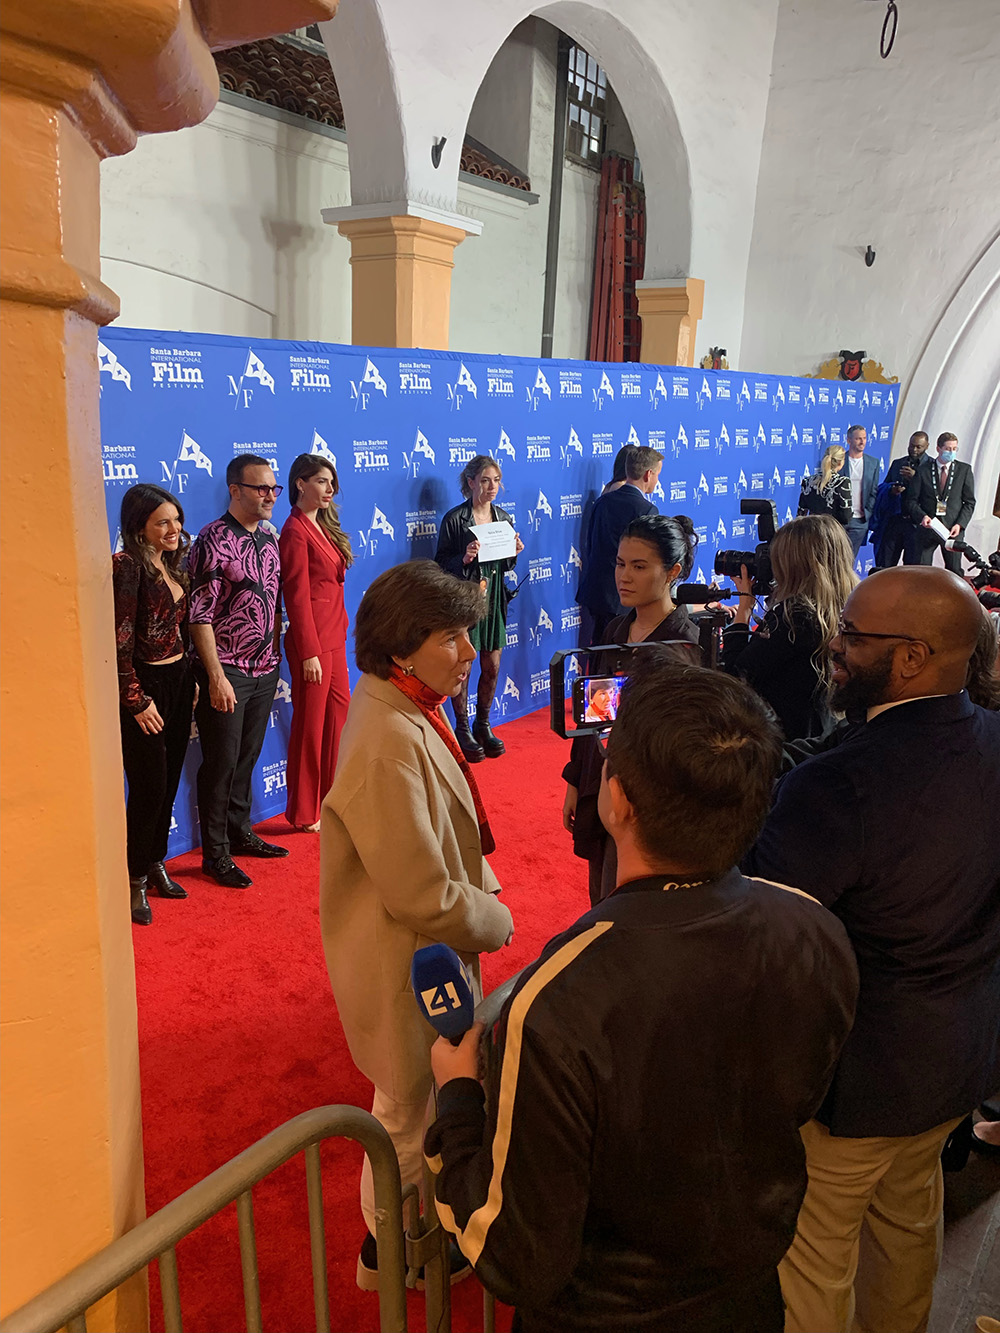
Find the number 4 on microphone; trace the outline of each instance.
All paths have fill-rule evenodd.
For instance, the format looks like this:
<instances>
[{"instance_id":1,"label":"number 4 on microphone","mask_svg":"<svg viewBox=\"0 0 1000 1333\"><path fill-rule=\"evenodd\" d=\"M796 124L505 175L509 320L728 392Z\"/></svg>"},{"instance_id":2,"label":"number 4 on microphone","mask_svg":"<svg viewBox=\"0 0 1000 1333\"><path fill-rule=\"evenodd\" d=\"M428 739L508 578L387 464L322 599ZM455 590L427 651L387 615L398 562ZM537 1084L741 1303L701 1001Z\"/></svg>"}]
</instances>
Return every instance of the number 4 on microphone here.
<instances>
[{"instance_id":1,"label":"number 4 on microphone","mask_svg":"<svg viewBox=\"0 0 1000 1333\"><path fill-rule=\"evenodd\" d=\"M439 1015L462 1008L462 1002L457 992L454 982L448 981L440 985L429 988L420 992L422 1002L428 1014Z\"/></svg>"}]
</instances>

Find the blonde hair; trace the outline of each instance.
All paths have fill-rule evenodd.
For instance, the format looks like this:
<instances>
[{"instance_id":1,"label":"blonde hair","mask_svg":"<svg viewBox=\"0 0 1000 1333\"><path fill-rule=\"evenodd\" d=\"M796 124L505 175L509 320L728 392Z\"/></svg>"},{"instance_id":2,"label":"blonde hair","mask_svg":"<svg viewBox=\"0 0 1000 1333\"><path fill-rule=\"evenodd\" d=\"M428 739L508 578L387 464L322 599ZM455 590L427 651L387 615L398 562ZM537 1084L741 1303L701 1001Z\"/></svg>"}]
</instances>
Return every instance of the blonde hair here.
<instances>
[{"instance_id":1,"label":"blonde hair","mask_svg":"<svg viewBox=\"0 0 1000 1333\"><path fill-rule=\"evenodd\" d=\"M819 485L821 491L826 489L836 472L842 467L846 454L844 448L840 445L835 444L829 446L825 451L821 461L821 479Z\"/></svg>"},{"instance_id":2,"label":"blonde hair","mask_svg":"<svg viewBox=\"0 0 1000 1333\"><path fill-rule=\"evenodd\" d=\"M771 542L770 552L775 585L770 604L781 604L793 640L794 634L791 613L796 607L807 610L816 618L820 632L820 642L811 658L821 680L829 685L830 668L828 650L847 598L857 582L853 567L853 552L843 526L830 515L811 515L793 519L780 528Z\"/></svg>"}]
</instances>

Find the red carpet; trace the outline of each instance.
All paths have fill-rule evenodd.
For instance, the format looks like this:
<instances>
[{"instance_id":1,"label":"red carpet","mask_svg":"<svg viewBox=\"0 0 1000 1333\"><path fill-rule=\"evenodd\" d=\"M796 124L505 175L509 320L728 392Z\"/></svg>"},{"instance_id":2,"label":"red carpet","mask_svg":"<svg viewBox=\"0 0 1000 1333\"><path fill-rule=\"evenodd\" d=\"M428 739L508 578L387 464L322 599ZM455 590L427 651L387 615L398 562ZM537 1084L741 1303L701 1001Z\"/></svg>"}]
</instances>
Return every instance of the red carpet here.
<instances>
[{"instance_id":1,"label":"red carpet","mask_svg":"<svg viewBox=\"0 0 1000 1333\"><path fill-rule=\"evenodd\" d=\"M290 846L288 860L243 862L255 884L243 892L222 889L200 874L200 853L174 859L170 871L191 893L187 902L153 898L154 924L133 929L138 994L147 1205L150 1214L261 1136L298 1113L326 1103L351 1103L370 1108L370 1086L351 1063L325 972L318 923L318 837L291 832L281 818L260 828L267 837ZM500 728L509 755L476 768L499 848L491 860L516 921L512 946L482 960L487 991L536 957L544 943L588 908L585 863L574 858L560 819L564 787L559 776L569 745L548 732L546 711ZM264 1324L267 1333L310 1333L314 1328L304 1170L300 1156L254 1190ZM365 1231L357 1201L360 1148L335 1140L323 1149L332 1328L340 1333L378 1329L377 1297L359 1292L354 1283L356 1256ZM234 1205L179 1245L181 1299L186 1333L237 1333L245 1327ZM482 1329L481 1289L473 1277L452 1289L454 1333ZM423 1297L410 1293L410 1329L423 1330ZM153 1329L163 1329L156 1277L151 1284ZM509 1328L509 1312L498 1307L498 1328Z\"/></svg>"}]
</instances>

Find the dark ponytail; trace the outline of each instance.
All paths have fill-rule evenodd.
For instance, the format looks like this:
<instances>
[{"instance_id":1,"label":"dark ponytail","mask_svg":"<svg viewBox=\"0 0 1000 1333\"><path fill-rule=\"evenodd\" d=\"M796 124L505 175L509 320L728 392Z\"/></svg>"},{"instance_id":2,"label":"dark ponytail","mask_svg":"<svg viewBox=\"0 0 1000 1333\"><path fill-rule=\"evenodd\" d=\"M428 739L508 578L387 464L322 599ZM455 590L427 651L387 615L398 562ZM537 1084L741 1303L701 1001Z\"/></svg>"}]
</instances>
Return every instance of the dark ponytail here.
<instances>
[{"instance_id":1,"label":"dark ponytail","mask_svg":"<svg viewBox=\"0 0 1000 1333\"><path fill-rule=\"evenodd\" d=\"M692 521L687 515L668 516L657 514L646 514L631 521L622 533L622 538L630 538L643 541L655 548L666 570L680 564L680 580L687 579L693 567L698 540Z\"/></svg>"}]
</instances>

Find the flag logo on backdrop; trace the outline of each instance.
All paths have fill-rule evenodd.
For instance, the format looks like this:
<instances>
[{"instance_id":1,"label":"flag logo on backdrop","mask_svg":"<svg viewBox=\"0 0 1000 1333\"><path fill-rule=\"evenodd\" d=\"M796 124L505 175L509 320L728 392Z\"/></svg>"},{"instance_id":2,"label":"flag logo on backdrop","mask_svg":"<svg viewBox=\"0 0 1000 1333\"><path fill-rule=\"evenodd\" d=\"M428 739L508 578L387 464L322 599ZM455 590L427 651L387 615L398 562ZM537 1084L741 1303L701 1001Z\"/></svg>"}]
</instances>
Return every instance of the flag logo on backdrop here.
<instances>
[{"instance_id":1,"label":"flag logo on backdrop","mask_svg":"<svg viewBox=\"0 0 1000 1333\"><path fill-rule=\"evenodd\" d=\"M662 374L658 373L656 379L654 386L650 389L650 406L653 410L657 410L662 404L666 404L669 398Z\"/></svg>"},{"instance_id":2,"label":"flag logo on backdrop","mask_svg":"<svg viewBox=\"0 0 1000 1333\"><path fill-rule=\"evenodd\" d=\"M380 393L387 401L387 385L386 381L374 363L370 358L366 358L365 367L362 377L358 381L350 380L351 396L355 404L355 411L365 411L374 393Z\"/></svg>"},{"instance_id":3,"label":"flag logo on backdrop","mask_svg":"<svg viewBox=\"0 0 1000 1333\"><path fill-rule=\"evenodd\" d=\"M461 410L464 397L470 395L478 401L478 392L476 384L466 366L460 362L458 376L454 385L448 385L447 389L450 407L454 410Z\"/></svg>"},{"instance_id":4,"label":"flag logo on backdrop","mask_svg":"<svg viewBox=\"0 0 1000 1333\"><path fill-rule=\"evenodd\" d=\"M169 465L166 460L160 459L162 481L170 489L175 489L181 495L186 489L189 477L189 468L181 466L185 464L193 464L195 468L206 471L209 477L213 476L211 460L186 430L182 430L181 442L173 464Z\"/></svg>"},{"instance_id":5,"label":"flag logo on backdrop","mask_svg":"<svg viewBox=\"0 0 1000 1333\"><path fill-rule=\"evenodd\" d=\"M496 447L497 456L505 452L508 455L512 464L516 462L516 456L514 447L507 432L501 427L498 443Z\"/></svg>"},{"instance_id":6,"label":"flag logo on backdrop","mask_svg":"<svg viewBox=\"0 0 1000 1333\"><path fill-rule=\"evenodd\" d=\"M545 633L554 633L554 628L553 623L546 609L542 607L539 612L539 617L537 623L534 627L529 627L529 632L532 643L536 648L541 646L542 638Z\"/></svg>"},{"instance_id":7,"label":"flag logo on backdrop","mask_svg":"<svg viewBox=\"0 0 1000 1333\"><path fill-rule=\"evenodd\" d=\"M543 492L539 490L538 497L535 508L529 511L529 524L537 534L540 528L542 516L545 516L551 519L553 516L553 511L550 503Z\"/></svg>"},{"instance_id":8,"label":"flag logo on backdrop","mask_svg":"<svg viewBox=\"0 0 1000 1333\"><path fill-rule=\"evenodd\" d=\"M571 544L569 554L565 563L560 566L562 580L568 583L574 581L574 577L573 570L576 569L578 576L582 571L582 560L579 552L574 545Z\"/></svg>"},{"instance_id":9,"label":"flag logo on backdrop","mask_svg":"<svg viewBox=\"0 0 1000 1333\"><path fill-rule=\"evenodd\" d=\"M527 389L527 402L531 410L537 410L539 403L539 395L542 395L551 402L551 389L544 373L539 365L536 374L534 384Z\"/></svg>"},{"instance_id":10,"label":"flag logo on backdrop","mask_svg":"<svg viewBox=\"0 0 1000 1333\"><path fill-rule=\"evenodd\" d=\"M511 705L511 701L515 703L520 703L520 692L512 678L508 675L506 678L504 688L500 696L499 703L501 714L506 714L507 710Z\"/></svg>"},{"instance_id":11,"label":"flag logo on backdrop","mask_svg":"<svg viewBox=\"0 0 1000 1333\"><path fill-rule=\"evenodd\" d=\"M582 460L583 456L583 445L575 429L571 426L566 444L561 449L562 460L565 466L569 467L574 455Z\"/></svg>"},{"instance_id":12,"label":"flag logo on backdrop","mask_svg":"<svg viewBox=\"0 0 1000 1333\"><path fill-rule=\"evenodd\" d=\"M414 478L418 475L422 459L431 463L435 463L435 454L423 432L417 428L415 441L409 454L403 452L403 458L407 476Z\"/></svg>"},{"instance_id":13,"label":"flag logo on backdrop","mask_svg":"<svg viewBox=\"0 0 1000 1333\"><path fill-rule=\"evenodd\" d=\"M124 383L127 389L131 392L131 377L130 373L115 354L99 340L98 345L99 375L108 373L114 381Z\"/></svg>"},{"instance_id":14,"label":"flag logo on backdrop","mask_svg":"<svg viewBox=\"0 0 1000 1333\"><path fill-rule=\"evenodd\" d=\"M390 523L387 517L376 504L373 508L372 519L369 528L359 532L360 542L364 556L372 556L379 546L379 534L387 538L392 543L395 539L394 528Z\"/></svg>"},{"instance_id":15,"label":"flag logo on backdrop","mask_svg":"<svg viewBox=\"0 0 1000 1333\"><path fill-rule=\"evenodd\" d=\"M337 459L324 438L319 433L314 427L310 451L311 454L318 454L329 460L336 471L337 466Z\"/></svg>"}]
</instances>

